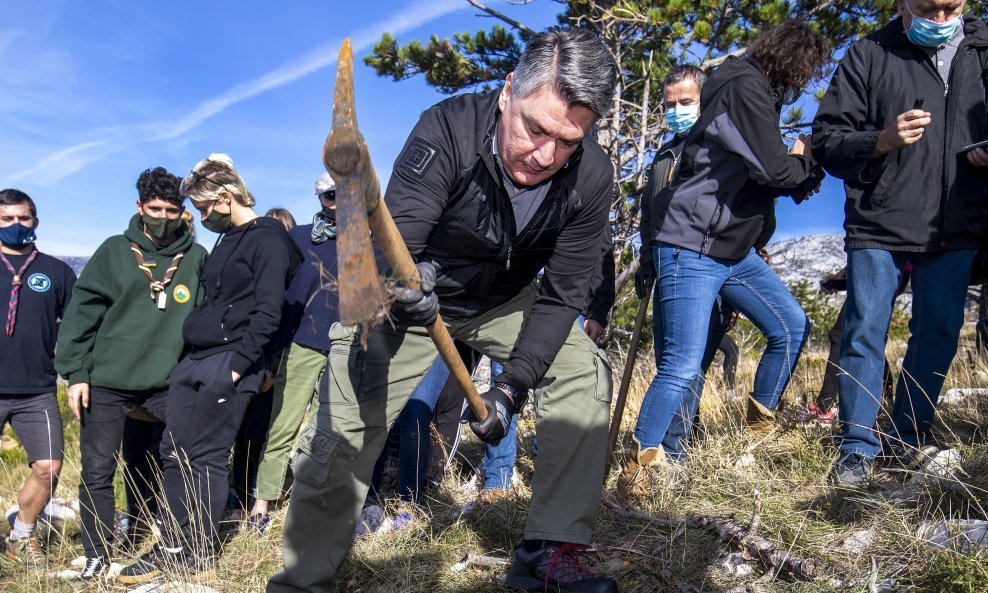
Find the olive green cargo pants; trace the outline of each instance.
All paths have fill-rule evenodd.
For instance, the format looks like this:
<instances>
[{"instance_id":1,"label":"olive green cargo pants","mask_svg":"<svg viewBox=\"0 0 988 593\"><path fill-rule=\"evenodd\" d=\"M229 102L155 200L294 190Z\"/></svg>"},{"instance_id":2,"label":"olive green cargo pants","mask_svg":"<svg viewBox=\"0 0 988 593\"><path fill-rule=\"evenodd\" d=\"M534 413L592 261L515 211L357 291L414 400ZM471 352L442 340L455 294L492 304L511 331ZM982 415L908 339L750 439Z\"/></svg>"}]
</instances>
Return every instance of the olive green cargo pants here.
<instances>
[{"instance_id":1,"label":"olive green cargo pants","mask_svg":"<svg viewBox=\"0 0 988 593\"><path fill-rule=\"evenodd\" d=\"M397 331L386 325L369 330L367 351L361 350L360 337L354 330L335 324L330 333L332 344L328 359L329 389L322 390L319 410L303 431L284 533L283 550L284 568L269 579L267 593L300 592L324 593L333 590L333 580L350 547L356 522L368 491L372 469L384 445L389 429L437 353L424 327ZM604 472L611 391L611 372L605 356L575 323L567 339L535 392L539 453L535 462L531 502L524 538L589 544L600 500ZM453 337L495 360L506 361L537 295L531 286L510 301L469 321L446 322Z\"/></svg>"}]
</instances>

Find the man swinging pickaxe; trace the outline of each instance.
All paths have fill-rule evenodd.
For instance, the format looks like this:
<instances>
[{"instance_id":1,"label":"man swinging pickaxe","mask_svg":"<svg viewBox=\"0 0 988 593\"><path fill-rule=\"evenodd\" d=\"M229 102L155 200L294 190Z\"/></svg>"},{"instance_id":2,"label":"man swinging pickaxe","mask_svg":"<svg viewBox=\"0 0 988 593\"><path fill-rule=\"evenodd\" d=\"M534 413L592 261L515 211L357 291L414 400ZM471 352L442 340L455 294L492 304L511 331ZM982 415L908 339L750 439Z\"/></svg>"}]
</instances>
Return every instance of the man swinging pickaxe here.
<instances>
[{"instance_id":1,"label":"man swinging pickaxe","mask_svg":"<svg viewBox=\"0 0 988 593\"><path fill-rule=\"evenodd\" d=\"M350 544L374 464L384 444L388 429L436 355L431 337L447 334L504 365L492 388L471 404L478 419L470 426L484 442L500 441L531 388L536 388L539 449L532 485L533 496L523 543L515 552L508 582L525 590L613 592L617 583L584 570L575 552L589 544L601 493L611 390L610 369L597 348L574 322L585 304L605 235L614 174L606 154L587 133L612 104L615 69L605 46L588 31L554 29L533 37L513 73L499 90L451 97L424 112L397 159L383 202L354 114L350 43L343 44L338 67L333 129L325 147L325 162L337 180L341 304L356 297L357 314L340 311L347 320L366 324L358 329L337 324L331 331L333 346L327 361L328 386L318 413L303 434L284 536L284 569L272 577L267 591L328 591ZM395 323L371 324L384 316L384 292L371 266L372 256L362 216L368 216L374 240L388 259L400 288L390 311ZM533 282L541 269L546 271L539 286Z\"/></svg>"}]
</instances>

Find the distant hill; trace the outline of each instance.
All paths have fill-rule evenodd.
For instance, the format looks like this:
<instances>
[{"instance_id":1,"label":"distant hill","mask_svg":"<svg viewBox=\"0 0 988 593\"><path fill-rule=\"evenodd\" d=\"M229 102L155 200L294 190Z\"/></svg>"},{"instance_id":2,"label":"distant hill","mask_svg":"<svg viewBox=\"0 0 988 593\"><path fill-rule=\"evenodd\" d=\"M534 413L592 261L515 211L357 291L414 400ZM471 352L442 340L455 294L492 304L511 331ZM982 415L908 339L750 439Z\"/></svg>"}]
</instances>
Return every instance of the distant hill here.
<instances>
[{"instance_id":1,"label":"distant hill","mask_svg":"<svg viewBox=\"0 0 988 593\"><path fill-rule=\"evenodd\" d=\"M53 256L56 258L68 264L73 269L77 276L79 275L89 260L89 256Z\"/></svg>"},{"instance_id":2,"label":"distant hill","mask_svg":"<svg viewBox=\"0 0 988 593\"><path fill-rule=\"evenodd\" d=\"M768 244L766 248L771 258L771 264L785 284L791 284L801 280L807 280L815 285L825 276L843 268L846 264L843 235L825 234L797 237Z\"/></svg>"}]
</instances>

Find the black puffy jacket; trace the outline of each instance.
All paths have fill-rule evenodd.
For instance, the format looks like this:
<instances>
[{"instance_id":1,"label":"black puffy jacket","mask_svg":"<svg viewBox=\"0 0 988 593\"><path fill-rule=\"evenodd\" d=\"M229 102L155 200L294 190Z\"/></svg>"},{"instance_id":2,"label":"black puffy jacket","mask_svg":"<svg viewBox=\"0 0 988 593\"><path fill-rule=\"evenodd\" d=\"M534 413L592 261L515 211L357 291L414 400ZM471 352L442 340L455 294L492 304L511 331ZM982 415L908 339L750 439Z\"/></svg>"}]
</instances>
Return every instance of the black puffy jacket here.
<instances>
[{"instance_id":1,"label":"black puffy jacket","mask_svg":"<svg viewBox=\"0 0 988 593\"><path fill-rule=\"evenodd\" d=\"M524 229L516 230L512 206L493 156L493 135L499 116L498 91L459 95L440 102L424 112L397 159L384 198L405 243L416 261L430 261L439 267L436 289L443 316L452 320L467 319L511 300L545 268L537 299L500 379L524 390L534 386L541 379L558 352L578 314L586 308L595 271L599 263L613 188L613 169L607 156L594 140L586 137L566 167L553 178L546 197Z\"/></svg>"},{"instance_id":2,"label":"black puffy jacket","mask_svg":"<svg viewBox=\"0 0 988 593\"><path fill-rule=\"evenodd\" d=\"M988 226L988 169L974 168L958 150L964 145L988 139L988 112L984 66L988 51L988 29L982 21L967 15L964 20L964 35L952 64L947 87L925 51L911 43L904 33L900 17L850 47L834 75L814 121L812 144L813 155L829 173L844 180L846 193L845 212L846 247L851 248L876 248L894 251L927 252L955 249L976 249ZM880 133L902 113L911 109L917 98L924 98L923 109L933 116L920 141L872 160L872 155Z\"/></svg>"}]
</instances>

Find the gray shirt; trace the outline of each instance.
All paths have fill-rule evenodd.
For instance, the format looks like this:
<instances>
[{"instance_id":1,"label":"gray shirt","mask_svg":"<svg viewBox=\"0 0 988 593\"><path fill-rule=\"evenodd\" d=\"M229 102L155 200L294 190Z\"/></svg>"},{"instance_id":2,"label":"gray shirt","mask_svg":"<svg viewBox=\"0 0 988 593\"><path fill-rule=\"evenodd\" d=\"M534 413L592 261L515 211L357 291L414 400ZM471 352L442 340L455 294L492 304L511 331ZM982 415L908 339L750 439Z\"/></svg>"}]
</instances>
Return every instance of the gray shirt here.
<instances>
[{"instance_id":1,"label":"gray shirt","mask_svg":"<svg viewBox=\"0 0 988 593\"><path fill-rule=\"evenodd\" d=\"M516 235L520 233L532 218L546 196L551 184L551 178L535 186L517 186L507 173L499 154L498 146L498 139L495 132L494 140L492 144L493 150L493 155L498 166L506 189L510 198L516 225Z\"/></svg>"}]
</instances>

